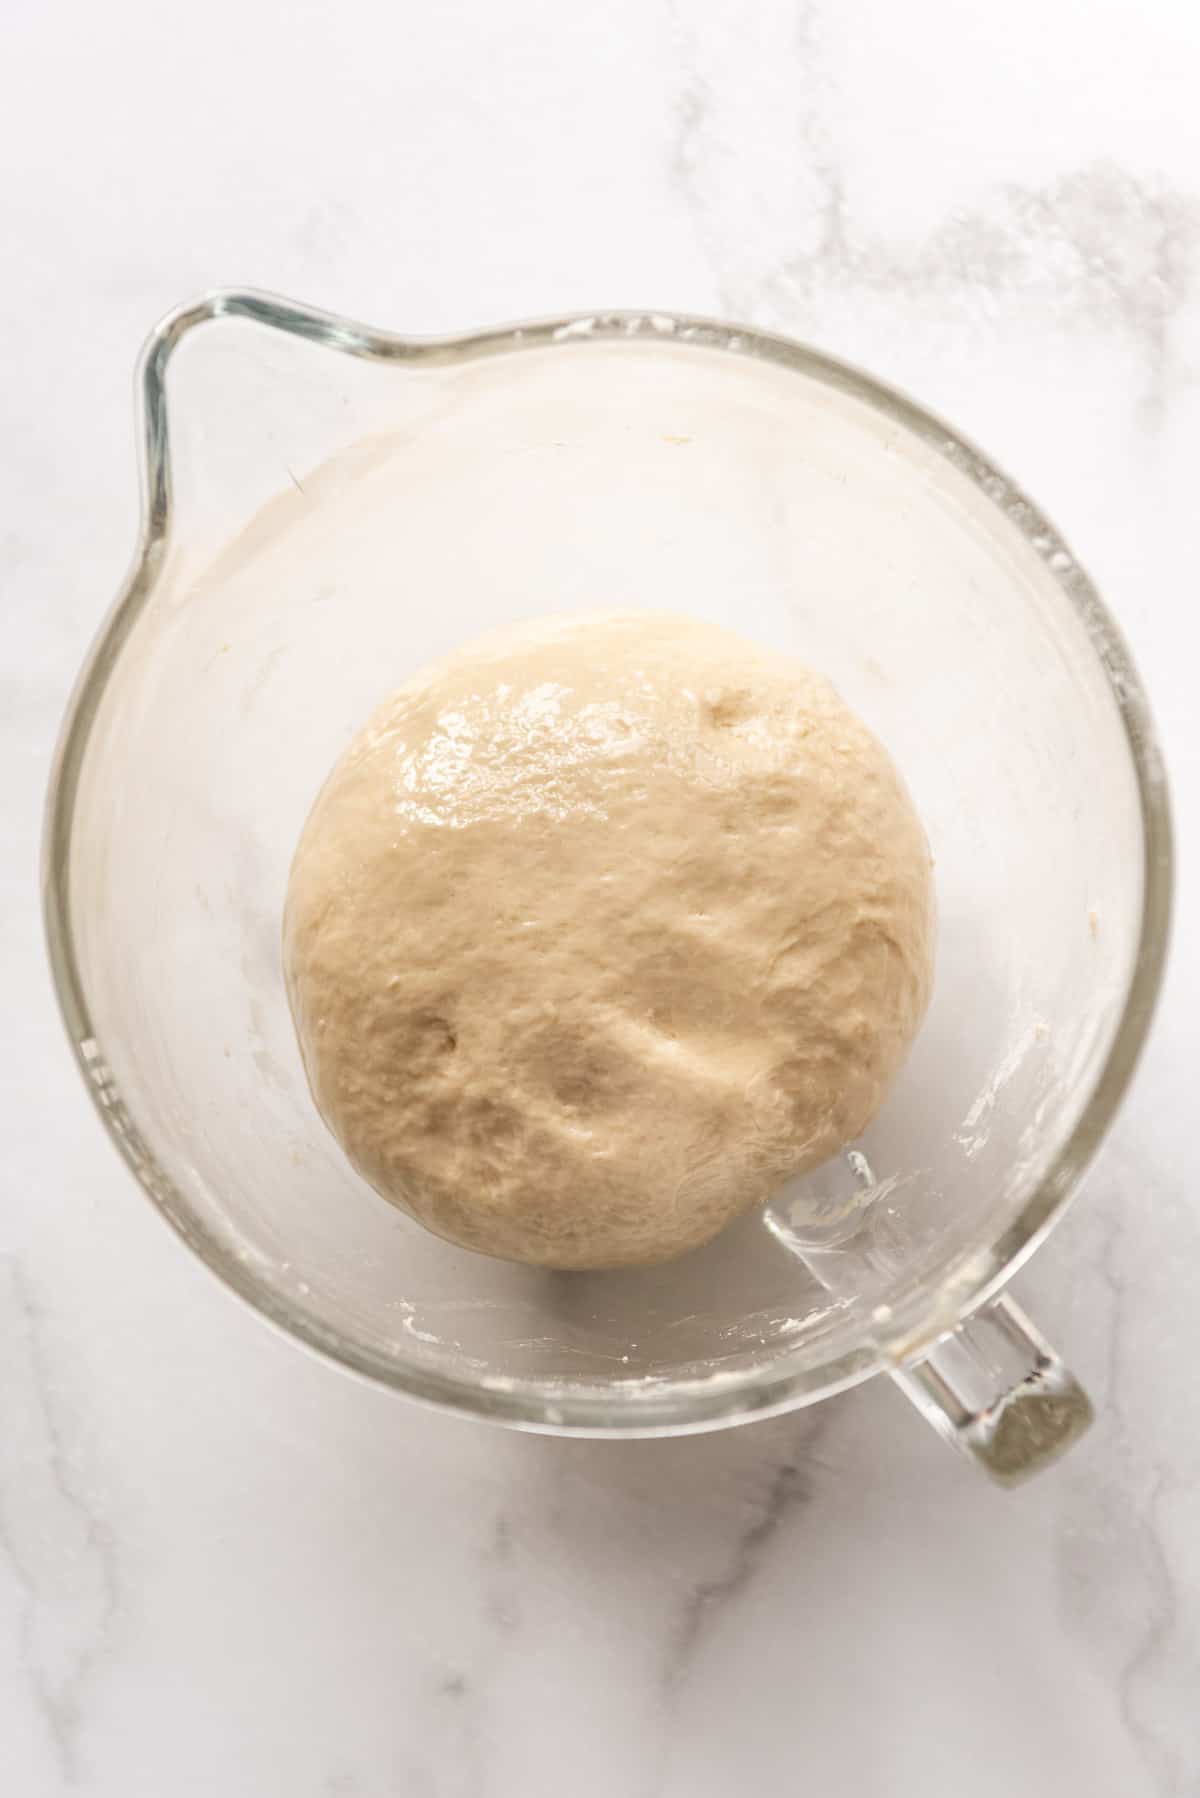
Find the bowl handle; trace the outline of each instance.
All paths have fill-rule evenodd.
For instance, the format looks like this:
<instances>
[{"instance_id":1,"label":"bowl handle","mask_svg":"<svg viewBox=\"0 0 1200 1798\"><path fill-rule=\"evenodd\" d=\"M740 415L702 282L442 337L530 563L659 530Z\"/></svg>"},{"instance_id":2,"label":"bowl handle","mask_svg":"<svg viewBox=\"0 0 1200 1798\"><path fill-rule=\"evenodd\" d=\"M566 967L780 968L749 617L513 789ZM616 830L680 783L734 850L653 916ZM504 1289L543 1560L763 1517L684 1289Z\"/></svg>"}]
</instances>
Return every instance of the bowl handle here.
<instances>
[{"instance_id":1,"label":"bowl handle","mask_svg":"<svg viewBox=\"0 0 1200 1798\"><path fill-rule=\"evenodd\" d=\"M903 1337L882 1331L876 1341L883 1367L931 1425L999 1485L1014 1486L1052 1463L1086 1432L1094 1416L1089 1398L1056 1352L1012 1298L1003 1292L987 1301L960 1322L933 1336ZM786 1189L767 1207L763 1218L772 1235L835 1297L860 1300L872 1286L884 1297L903 1269L904 1249L888 1242L890 1210L877 1202L889 1191L860 1147L852 1146L827 1166L825 1196L817 1201L811 1192L790 1200ZM890 1305L882 1302L872 1315L879 1325L895 1324Z\"/></svg>"},{"instance_id":2,"label":"bowl handle","mask_svg":"<svg viewBox=\"0 0 1200 1798\"><path fill-rule=\"evenodd\" d=\"M1003 1293L913 1359L893 1364L891 1377L939 1434L974 1461L990 1478L1006 1487L1017 1484L1051 1464L1085 1433L1094 1415L1087 1395L1050 1344L1010 1297Z\"/></svg>"}]
</instances>

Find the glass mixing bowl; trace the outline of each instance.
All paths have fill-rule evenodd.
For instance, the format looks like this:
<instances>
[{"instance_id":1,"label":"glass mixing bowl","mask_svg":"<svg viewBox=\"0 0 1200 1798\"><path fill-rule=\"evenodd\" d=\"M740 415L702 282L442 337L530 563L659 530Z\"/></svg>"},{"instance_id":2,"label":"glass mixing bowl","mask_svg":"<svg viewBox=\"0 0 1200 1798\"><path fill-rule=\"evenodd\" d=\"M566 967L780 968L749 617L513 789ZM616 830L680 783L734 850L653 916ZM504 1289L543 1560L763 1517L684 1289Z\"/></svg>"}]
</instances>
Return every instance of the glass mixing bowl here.
<instances>
[{"instance_id":1,"label":"glass mixing bowl","mask_svg":"<svg viewBox=\"0 0 1200 1798\"><path fill-rule=\"evenodd\" d=\"M417 1397L528 1428L628 1436L713 1427L802 1404L888 1369L939 1427L1001 1479L1019 1478L1087 1425L1087 1398L1001 1288L1061 1210L1112 1117L1145 1036L1163 965L1171 885L1168 802L1146 701L1124 645L1084 572L1037 509L951 428L858 371L786 340L722 324L648 312L575 317L440 340L403 339L263 296L224 292L170 315L152 335L140 369L144 515L133 571L85 666L65 724L49 800L45 869L48 934L61 1003L87 1084L115 1141L153 1201L210 1267L269 1318L343 1364ZM438 1241L367 1189L313 1110L280 977L280 919L289 862L309 805L335 757L381 697L423 664L486 628L536 612L635 605L677 608L731 627L825 671L893 752L924 818L935 858L941 933L933 1006L900 1082L862 1142L697 1253L645 1272L562 1274L489 1261Z\"/></svg>"}]
</instances>

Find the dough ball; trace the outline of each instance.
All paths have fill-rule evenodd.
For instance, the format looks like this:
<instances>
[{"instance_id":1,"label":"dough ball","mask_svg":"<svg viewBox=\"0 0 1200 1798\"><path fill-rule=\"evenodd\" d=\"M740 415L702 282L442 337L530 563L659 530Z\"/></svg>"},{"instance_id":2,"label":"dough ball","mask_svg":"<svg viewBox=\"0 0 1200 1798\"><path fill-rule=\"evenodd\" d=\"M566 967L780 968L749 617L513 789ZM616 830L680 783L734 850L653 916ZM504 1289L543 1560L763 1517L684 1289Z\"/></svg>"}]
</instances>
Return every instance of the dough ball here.
<instances>
[{"instance_id":1,"label":"dough ball","mask_svg":"<svg viewBox=\"0 0 1200 1798\"><path fill-rule=\"evenodd\" d=\"M790 1176L823 1160L861 1132L877 1110L921 1020L931 979L931 861L919 819L886 752L822 677L714 627L670 615L638 613L545 619L474 643L398 689L348 748L317 799L294 858L285 917L285 974L305 1065L318 1109L356 1167L380 1193L442 1236L477 1252L561 1269L654 1263L701 1245Z\"/></svg>"}]
</instances>

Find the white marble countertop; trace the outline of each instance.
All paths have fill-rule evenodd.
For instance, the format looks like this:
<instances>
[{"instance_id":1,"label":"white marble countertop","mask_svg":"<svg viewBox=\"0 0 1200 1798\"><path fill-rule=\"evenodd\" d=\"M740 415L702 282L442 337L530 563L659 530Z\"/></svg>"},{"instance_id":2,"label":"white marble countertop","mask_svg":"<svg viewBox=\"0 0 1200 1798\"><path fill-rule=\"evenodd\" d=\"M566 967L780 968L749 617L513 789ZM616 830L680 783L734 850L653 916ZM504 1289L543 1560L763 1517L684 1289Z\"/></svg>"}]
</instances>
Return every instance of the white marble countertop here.
<instances>
[{"instance_id":1,"label":"white marble countertop","mask_svg":"<svg viewBox=\"0 0 1200 1798\"><path fill-rule=\"evenodd\" d=\"M928 0L554 4L311 5L66 3L10 8L5 30L0 557L9 647L3 678L4 1205L0 1214L0 1787L15 1798L542 1798L704 1798L794 1787L843 1798L1137 1797L1200 1793L1200 1209L1188 1159L1200 996L1191 853L1200 814L1195 547L1200 405L1200 13L1192 0L1063 0L966 9ZM404 330L444 329L583 306L637 304L729 314L810 338L885 375L952 417L1037 494L1100 582L1143 666L1167 744L1183 851L1177 947L1157 1031L1134 1094L1079 1203L1018 1285L1097 1398L1098 1426L1062 1466L1015 1494L990 1489L880 1384L788 1418L723 1435L630 1445L530 1439L422 1411L311 1359L232 1300L157 1219L103 1139L70 1063L45 973L32 873L47 760L73 672L124 568L136 516L129 373L142 335L162 310L208 285L261 285Z\"/></svg>"}]
</instances>

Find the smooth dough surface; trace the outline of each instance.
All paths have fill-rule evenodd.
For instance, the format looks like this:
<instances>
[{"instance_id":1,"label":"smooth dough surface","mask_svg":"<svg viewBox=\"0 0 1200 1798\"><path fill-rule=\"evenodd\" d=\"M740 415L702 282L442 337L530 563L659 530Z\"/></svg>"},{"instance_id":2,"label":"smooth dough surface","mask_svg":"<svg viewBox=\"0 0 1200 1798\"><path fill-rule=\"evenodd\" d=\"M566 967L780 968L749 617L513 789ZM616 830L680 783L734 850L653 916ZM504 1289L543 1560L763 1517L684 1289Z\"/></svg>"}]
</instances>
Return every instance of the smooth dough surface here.
<instances>
[{"instance_id":1,"label":"smooth dough surface","mask_svg":"<svg viewBox=\"0 0 1200 1798\"><path fill-rule=\"evenodd\" d=\"M821 1161L863 1130L879 1106L917 1028L929 996L933 922L930 858L922 827L888 754L821 676L717 628L664 613L619 613L543 619L475 642L403 686L384 703L336 765L305 826L292 869L285 916L285 973L303 1057L317 1106L355 1166L378 1191L447 1239L492 1255L562 1268L597 1268L660 1261L703 1243L792 1174Z\"/></svg>"}]
</instances>

